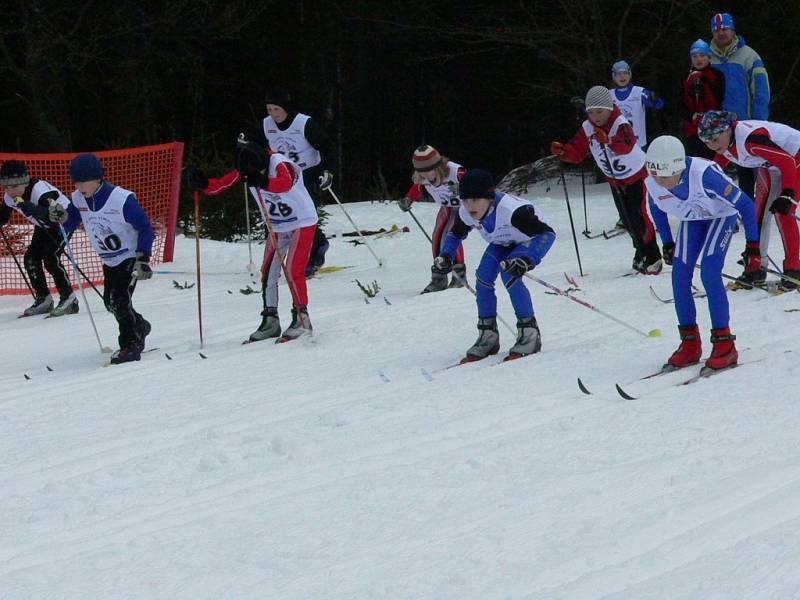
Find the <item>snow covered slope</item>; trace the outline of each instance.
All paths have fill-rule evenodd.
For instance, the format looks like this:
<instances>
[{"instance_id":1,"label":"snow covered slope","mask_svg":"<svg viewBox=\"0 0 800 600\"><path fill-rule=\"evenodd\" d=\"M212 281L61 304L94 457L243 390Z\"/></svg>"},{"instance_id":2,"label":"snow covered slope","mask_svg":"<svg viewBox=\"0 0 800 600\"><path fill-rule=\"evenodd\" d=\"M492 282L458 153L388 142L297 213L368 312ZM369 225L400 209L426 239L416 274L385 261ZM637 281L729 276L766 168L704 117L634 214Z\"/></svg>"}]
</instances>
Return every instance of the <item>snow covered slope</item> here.
<instances>
[{"instance_id":1,"label":"snow covered slope","mask_svg":"<svg viewBox=\"0 0 800 600\"><path fill-rule=\"evenodd\" d=\"M543 337L543 353L501 365L499 357L449 370L476 338L474 298L462 288L418 296L429 279L430 248L414 223L394 205L364 203L347 206L362 229L409 225L411 232L370 241L388 264L379 270L367 250L333 238L327 264L352 267L310 281L310 314L316 332L312 342L240 344L259 323L260 297L238 292L254 281L246 274L247 246L202 241L205 360L198 355L196 289L176 290L171 280L193 282L194 240L178 239L176 262L137 290L133 304L154 326L142 362L106 368L85 313L56 319L16 319L29 298L0 297L3 358L0 372L0 598L230 599L477 598L800 598L800 419L796 344L798 294L771 297L759 290L731 293L732 324L742 362L757 361L689 386L675 385L697 370L635 382L658 368L677 346L674 311L650 296L649 284L663 297L671 297L670 275L626 277L633 253L629 238L579 240L585 273L578 296L643 330L663 329L663 338L644 338L529 281ZM560 234L536 275L564 289L564 271L579 276L561 189L531 191ZM612 227L617 219L607 186L589 186L589 225L594 234ZM116 347L116 324L88 290L104 345ZM466 244L470 280L485 243L473 232ZM378 283L382 292L368 304L353 279ZM578 230L584 227L579 183L570 189ZM328 234L352 229L334 205ZM431 231L436 207L423 203L414 212ZM706 354L709 350L706 300L697 301ZM726 271L735 275L743 234L737 234ZM498 291L501 315L513 325L513 314L502 286ZM613 388L616 381L640 400L623 401ZM282 286L281 318L289 323L288 291ZM578 375L595 394L583 395L575 385ZM501 329L502 355L514 340Z\"/></svg>"}]
</instances>

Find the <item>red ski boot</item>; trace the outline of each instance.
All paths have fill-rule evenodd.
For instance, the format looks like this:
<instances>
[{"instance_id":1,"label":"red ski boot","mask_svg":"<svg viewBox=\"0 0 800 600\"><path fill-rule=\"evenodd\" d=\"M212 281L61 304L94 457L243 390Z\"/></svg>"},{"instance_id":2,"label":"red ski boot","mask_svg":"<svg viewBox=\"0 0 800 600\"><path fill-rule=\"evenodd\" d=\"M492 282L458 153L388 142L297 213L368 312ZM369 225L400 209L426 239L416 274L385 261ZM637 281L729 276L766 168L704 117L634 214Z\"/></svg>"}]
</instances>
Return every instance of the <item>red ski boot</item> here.
<instances>
[{"instance_id":1,"label":"red ski boot","mask_svg":"<svg viewBox=\"0 0 800 600\"><path fill-rule=\"evenodd\" d=\"M666 370L674 370L698 363L701 357L702 351L701 340L698 325L690 326L678 326L681 342L679 348L672 354L664 368Z\"/></svg>"},{"instance_id":2,"label":"red ski boot","mask_svg":"<svg viewBox=\"0 0 800 600\"><path fill-rule=\"evenodd\" d=\"M711 329L711 341L713 345L712 353L705 363L705 368L716 370L720 370L737 365L738 357L738 353L735 347L734 341L737 337L731 334L729 326L725 328L715 329Z\"/></svg>"}]
</instances>

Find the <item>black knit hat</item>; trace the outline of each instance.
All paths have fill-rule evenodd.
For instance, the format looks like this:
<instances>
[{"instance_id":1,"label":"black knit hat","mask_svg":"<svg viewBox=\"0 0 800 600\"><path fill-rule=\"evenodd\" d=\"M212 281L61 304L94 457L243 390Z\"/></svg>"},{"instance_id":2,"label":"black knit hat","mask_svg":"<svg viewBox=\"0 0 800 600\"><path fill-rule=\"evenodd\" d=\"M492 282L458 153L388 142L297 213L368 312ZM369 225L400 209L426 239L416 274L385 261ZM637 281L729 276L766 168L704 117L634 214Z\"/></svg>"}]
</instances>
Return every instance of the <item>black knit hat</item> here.
<instances>
[{"instance_id":1,"label":"black knit hat","mask_svg":"<svg viewBox=\"0 0 800 600\"><path fill-rule=\"evenodd\" d=\"M266 95L265 100L266 104L271 104L279 106L287 112L292 112L294 105L293 99L290 93L284 89L275 89L269 91Z\"/></svg>"},{"instance_id":2,"label":"black knit hat","mask_svg":"<svg viewBox=\"0 0 800 600\"><path fill-rule=\"evenodd\" d=\"M477 199L481 198L488 199L495 199L495 185L492 175L488 171L481 169L474 169L467 172L464 176L459 185L459 195L462 200L467 199Z\"/></svg>"},{"instance_id":3,"label":"black knit hat","mask_svg":"<svg viewBox=\"0 0 800 600\"><path fill-rule=\"evenodd\" d=\"M0 185L6 187L30 183L30 175L24 162L16 160L8 160L3 162L0 168Z\"/></svg>"}]
</instances>

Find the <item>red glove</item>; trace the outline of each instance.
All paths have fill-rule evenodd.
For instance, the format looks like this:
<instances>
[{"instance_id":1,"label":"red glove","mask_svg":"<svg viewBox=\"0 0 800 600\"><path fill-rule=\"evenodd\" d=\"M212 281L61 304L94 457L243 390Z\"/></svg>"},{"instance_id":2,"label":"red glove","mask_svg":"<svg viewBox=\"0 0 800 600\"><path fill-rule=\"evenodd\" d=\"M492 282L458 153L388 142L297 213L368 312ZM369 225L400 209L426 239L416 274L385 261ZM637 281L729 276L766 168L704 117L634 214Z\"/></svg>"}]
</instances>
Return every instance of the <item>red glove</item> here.
<instances>
[{"instance_id":1,"label":"red glove","mask_svg":"<svg viewBox=\"0 0 800 600\"><path fill-rule=\"evenodd\" d=\"M742 254L744 261L744 272L749 273L758 271L761 267L760 242L756 241L748 241L744 252Z\"/></svg>"},{"instance_id":2,"label":"red glove","mask_svg":"<svg viewBox=\"0 0 800 600\"><path fill-rule=\"evenodd\" d=\"M602 145L606 145L610 142L607 134L602 128L595 126L594 129L594 137L597 142Z\"/></svg>"},{"instance_id":3,"label":"red glove","mask_svg":"<svg viewBox=\"0 0 800 600\"><path fill-rule=\"evenodd\" d=\"M550 147L550 151L552 155L558 156L562 156L565 152L563 143L556 141L552 141Z\"/></svg>"}]
</instances>

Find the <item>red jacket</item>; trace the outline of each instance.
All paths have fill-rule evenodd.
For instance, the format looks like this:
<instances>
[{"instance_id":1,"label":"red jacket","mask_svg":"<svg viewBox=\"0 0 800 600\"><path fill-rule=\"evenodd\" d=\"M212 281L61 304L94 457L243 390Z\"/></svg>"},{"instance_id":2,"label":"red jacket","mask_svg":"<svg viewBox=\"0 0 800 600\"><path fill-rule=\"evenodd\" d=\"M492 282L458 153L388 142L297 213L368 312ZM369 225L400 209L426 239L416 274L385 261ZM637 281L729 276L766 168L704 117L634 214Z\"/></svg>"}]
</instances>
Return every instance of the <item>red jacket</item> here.
<instances>
[{"instance_id":1,"label":"red jacket","mask_svg":"<svg viewBox=\"0 0 800 600\"><path fill-rule=\"evenodd\" d=\"M768 131L764 128L759 128L752 131L745 140L745 148L751 154L765 160L780 170L782 190L794 198L800 164L800 151L795 157L778 146L770 139ZM731 144L727 151L738 157L737 149L735 144L736 126L738 122L734 122L731 138ZM731 161L722 154L716 154L713 160L724 169Z\"/></svg>"},{"instance_id":2,"label":"red jacket","mask_svg":"<svg viewBox=\"0 0 800 600\"><path fill-rule=\"evenodd\" d=\"M590 142L582 126L575 136L563 146L564 153L559 157L562 161L573 164L580 164L590 153ZM637 139L631 123L625 123L619 126L614 136L608 139L608 147L615 155L622 155L629 154L637 145ZM609 183L621 186L626 186L646 177L647 173L643 164L641 171L625 179L614 179L605 177ZM619 107L615 106L605 126L601 128L595 126L595 130L602 130L607 136L616 119L622 116Z\"/></svg>"},{"instance_id":3,"label":"red jacket","mask_svg":"<svg viewBox=\"0 0 800 600\"><path fill-rule=\"evenodd\" d=\"M682 102L683 106L682 129L685 137L697 136L699 117L704 113L710 110L717 110L721 108L725 92L725 77L723 72L713 66L709 65L702 70L692 70L682 84Z\"/></svg>"}]
</instances>

